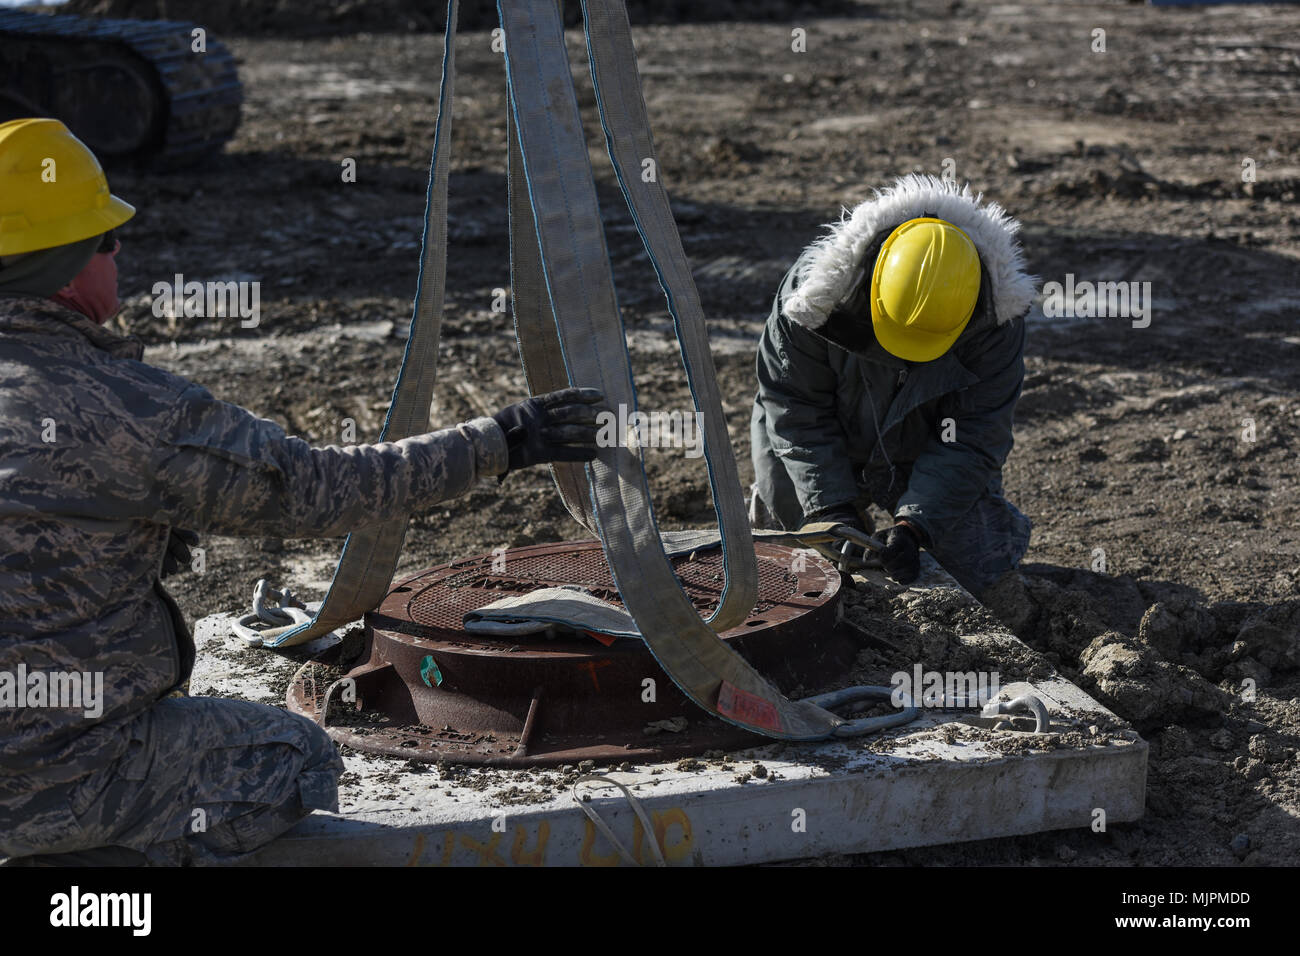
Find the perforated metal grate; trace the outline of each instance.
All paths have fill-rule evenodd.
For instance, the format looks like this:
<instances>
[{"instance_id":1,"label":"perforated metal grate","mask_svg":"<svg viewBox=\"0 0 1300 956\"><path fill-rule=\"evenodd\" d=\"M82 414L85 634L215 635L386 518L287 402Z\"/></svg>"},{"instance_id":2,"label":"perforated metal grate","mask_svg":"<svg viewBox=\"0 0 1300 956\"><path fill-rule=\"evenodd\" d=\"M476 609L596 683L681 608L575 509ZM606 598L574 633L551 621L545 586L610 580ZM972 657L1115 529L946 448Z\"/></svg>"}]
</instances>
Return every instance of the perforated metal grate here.
<instances>
[{"instance_id":1,"label":"perforated metal grate","mask_svg":"<svg viewBox=\"0 0 1300 956\"><path fill-rule=\"evenodd\" d=\"M412 621L426 627L459 630L465 613L514 593L528 593L543 587L577 585L613 604L622 606L602 551L598 548L530 553L511 552L505 568L494 570L491 558L481 559L469 567L438 570L434 581L422 576L405 583L414 592L407 609ZM692 604L705 616L718 604L724 581L722 554L716 551L672 558L673 568ZM759 554L759 600L750 616L757 616L793 597L797 584L796 578L782 562Z\"/></svg>"}]
</instances>

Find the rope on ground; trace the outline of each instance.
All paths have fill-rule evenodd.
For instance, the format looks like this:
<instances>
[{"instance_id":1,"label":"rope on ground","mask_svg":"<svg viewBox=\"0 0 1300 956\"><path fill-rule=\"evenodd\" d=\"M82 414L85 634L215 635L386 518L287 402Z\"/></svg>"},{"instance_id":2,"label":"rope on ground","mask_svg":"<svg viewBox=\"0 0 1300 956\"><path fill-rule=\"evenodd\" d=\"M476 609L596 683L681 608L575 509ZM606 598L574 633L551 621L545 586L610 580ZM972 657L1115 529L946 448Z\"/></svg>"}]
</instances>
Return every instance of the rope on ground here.
<instances>
[{"instance_id":1,"label":"rope on ground","mask_svg":"<svg viewBox=\"0 0 1300 956\"><path fill-rule=\"evenodd\" d=\"M641 865L630 853L595 809L578 794L578 786L586 782L601 781L616 787L621 790L640 822L653 851L656 867L666 867L667 863L653 826L641 803L623 783L603 775L592 774L582 776L573 784L572 795L578 806L598 830L612 845L623 861L633 866Z\"/></svg>"}]
</instances>

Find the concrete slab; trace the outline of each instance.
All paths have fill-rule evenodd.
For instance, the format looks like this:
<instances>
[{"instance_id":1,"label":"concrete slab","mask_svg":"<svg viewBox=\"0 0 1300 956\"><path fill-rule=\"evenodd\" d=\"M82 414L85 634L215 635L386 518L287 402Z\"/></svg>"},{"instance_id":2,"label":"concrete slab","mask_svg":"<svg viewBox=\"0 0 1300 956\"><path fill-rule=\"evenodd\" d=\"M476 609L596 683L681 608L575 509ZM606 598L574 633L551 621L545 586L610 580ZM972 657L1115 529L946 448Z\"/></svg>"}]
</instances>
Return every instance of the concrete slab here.
<instances>
[{"instance_id":1,"label":"concrete slab","mask_svg":"<svg viewBox=\"0 0 1300 956\"><path fill-rule=\"evenodd\" d=\"M1147 745L1128 727L1077 687L1059 677L1002 687L1003 699L1031 691L1046 703L1053 720L1050 734L1036 735L975 720L966 712L925 710L917 722L882 735L820 744L778 744L701 759L600 770L629 788L647 814L670 865L737 865L948 843L1132 821L1143 814ZM620 865L620 855L574 802L573 785L589 766L515 771L429 765L346 751L338 815L315 814L259 853L253 862L267 865ZM281 653L248 649L229 630L229 617L219 614L200 621L195 631L200 655L190 689L195 695L230 696L281 704L289 677L312 647ZM591 780L579 789L638 863L653 864L653 851L628 799L613 785ZM957 587L942 571L930 566L920 588Z\"/></svg>"}]
</instances>

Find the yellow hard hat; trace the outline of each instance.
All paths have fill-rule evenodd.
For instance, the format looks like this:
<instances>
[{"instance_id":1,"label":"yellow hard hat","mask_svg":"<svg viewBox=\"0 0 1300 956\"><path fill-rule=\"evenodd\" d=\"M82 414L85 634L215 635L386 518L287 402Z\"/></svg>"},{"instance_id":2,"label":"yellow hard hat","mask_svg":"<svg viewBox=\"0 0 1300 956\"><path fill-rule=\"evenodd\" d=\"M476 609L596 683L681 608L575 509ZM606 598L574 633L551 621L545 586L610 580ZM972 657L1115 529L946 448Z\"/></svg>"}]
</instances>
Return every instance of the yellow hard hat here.
<instances>
[{"instance_id":1,"label":"yellow hard hat","mask_svg":"<svg viewBox=\"0 0 1300 956\"><path fill-rule=\"evenodd\" d=\"M875 262L870 287L871 318L878 342L892 355L913 362L928 362L944 354L962 333L973 314L980 290L981 266L975 245L964 231L952 224L936 218L916 218L900 224L884 241Z\"/></svg>"},{"instance_id":2,"label":"yellow hard hat","mask_svg":"<svg viewBox=\"0 0 1300 956\"><path fill-rule=\"evenodd\" d=\"M0 123L0 256L19 254L77 242L106 232L128 221L135 213L134 207L111 194L103 171L94 154L57 119L29 118Z\"/></svg>"}]
</instances>

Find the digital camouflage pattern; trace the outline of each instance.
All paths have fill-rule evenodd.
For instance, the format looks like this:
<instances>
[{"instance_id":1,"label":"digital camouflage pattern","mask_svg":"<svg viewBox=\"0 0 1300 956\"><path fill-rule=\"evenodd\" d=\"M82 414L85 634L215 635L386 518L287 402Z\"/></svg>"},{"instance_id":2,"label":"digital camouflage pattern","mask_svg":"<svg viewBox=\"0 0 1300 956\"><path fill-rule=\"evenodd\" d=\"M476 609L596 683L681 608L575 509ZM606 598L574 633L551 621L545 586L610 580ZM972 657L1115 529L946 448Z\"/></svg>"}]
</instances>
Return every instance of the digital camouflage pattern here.
<instances>
[{"instance_id":1,"label":"digital camouflage pattern","mask_svg":"<svg viewBox=\"0 0 1300 956\"><path fill-rule=\"evenodd\" d=\"M279 709L242 701L180 697L155 702L133 718L115 723L113 745L123 756L72 782L6 798L0 812L4 832L0 849L19 857L38 854L48 861L92 847L105 849L62 861L106 865L183 865L233 862L275 838L312 810L338 811L337 780L344 767L332 742L320 727L305 718Z\"/></svg>"},{"instance_id":2,"label":"digital camouflage pattern","mask_svg":"<svg viewBox=\"0 0 1300 956\"><path fill-rule=\"evenodd\" d=\"M289 789L275 760L242 751L270 746L297 756L305 809L326 805L325 735L311 724L271 708L227 702L161 700L188 678L195 652L177 607L158 581L171 527L235 536L332 537L463 494L477 479L506 471L508 447L498 425L489 418L394 443L318 449L183 378L141 362L142 343L110 333L78 313L44 299L0 297L0 676L25 671L103 672L102 713L89 718L83 708L0 706L0 855L68 847L77 827L51 820L48 845L31 826L34 795L47 791L70 804L88 840L108 839L115 825L131 830L134 845L174 838L173 816L194 808L159 804L148 809L158 829L124 816L155 791L160 801L225 797L249 809ZM135 796L100 786L114 774L131 781L145 759L156 772ZM190 743L173 754L158 739L175 729Z\"/></svg>"}]
</instances>

